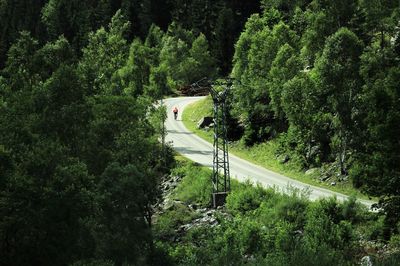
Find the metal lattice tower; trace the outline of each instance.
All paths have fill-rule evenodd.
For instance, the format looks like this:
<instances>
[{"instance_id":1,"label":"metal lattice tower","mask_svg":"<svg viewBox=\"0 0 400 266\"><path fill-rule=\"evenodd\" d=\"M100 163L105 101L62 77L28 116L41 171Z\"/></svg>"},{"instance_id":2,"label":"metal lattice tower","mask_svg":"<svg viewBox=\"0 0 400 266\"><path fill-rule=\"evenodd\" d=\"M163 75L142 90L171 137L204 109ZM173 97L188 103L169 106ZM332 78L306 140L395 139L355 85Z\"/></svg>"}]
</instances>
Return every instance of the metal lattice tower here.
<instances>
[{"instance_id":1,"label":"metal lattice tower","mask_svg":"<svg viewBox=\"0 0 400 266\"><path fill-rule=\"evenodd\" d=\"M208 85L208 89L210 92L213 99L214 106L213 107L214 132L213 155L213 163L212 184L213 188L212 197L212 206L215 208L224 204L227 195L230 190L230 178L227 134L226 119L226 100L231 84L223 83L216 83L214 82L214 85ZM199 87L205 87L198 84L205 80L203 79L195 84ZM216 89L214 86L216 85L224 90L221 91Z\"/></svg>"},{"instance_id":2,"label":"metal lattice tower","mask_svg":"<svg viewBox=\"0 0 400 266\"><path fill-rule=\"evenodd\" d=\"M213 172L212 176L213 190L213 208L224 204L227 194L230 190L230 182L229 163L226 118L226 100L228 89L228 87L224 88L224 91L218 92L211 87L210 91L212 96L214 105L213 109L214 123L214 132L213 155Z\"/></svg>"}]
</instances>

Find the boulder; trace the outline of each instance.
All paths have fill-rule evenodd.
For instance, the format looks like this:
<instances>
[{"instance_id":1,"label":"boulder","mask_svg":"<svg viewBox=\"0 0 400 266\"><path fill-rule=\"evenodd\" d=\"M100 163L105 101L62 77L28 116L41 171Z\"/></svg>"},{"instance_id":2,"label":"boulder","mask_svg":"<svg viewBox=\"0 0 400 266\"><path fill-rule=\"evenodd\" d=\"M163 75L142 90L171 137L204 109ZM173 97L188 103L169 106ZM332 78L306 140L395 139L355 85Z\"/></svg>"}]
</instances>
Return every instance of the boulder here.
<instances>
[{"instance_id":1,"label":"boulder","mask_svg":"<svg viewBox=\"0 0 400 266\"><path fill-rule=\"evenodd\" d=\"M312 168L308 169L305 173L305 175L311 175L315 174L318 170L318 168Z\"/></svg>"},{"instance_id":2,"label":"boulder","mask_svg":"<svg viewBox=\"0 0 400 266\"><path fill-rule=\"evenodd\" d=\"M210 117L207 116L202 118L198 121L197 126L200 130L200 128L210 127L211 124L213 124L213 119L214 118Z\"/></svg>"},{"instance_id":3,"label":"boulder","mask_svg":"<svg viewBox=\"0 0 400 266\"><path fill-rule=\"evenodd\" d=\"M327 175L325 174L320 177L320 181L323 182L327 181L330 177Z\"/></svg>"},{"instance_id":4,"label":"boulder","mask_svg":"<svg viewBox=\"0 0 400 266\"><path fill-rule=\"evenodd\" d=\"M290 159L289 155L280 155L278 159L281 164L283 164L287 163Z\"/></svg>"},{"instance_id":5,"label":"boulder","mask_svg":"<svg viewBox=\"0 0 400 266\"><path fill-rule=\"evenodd\" d=\"M359 263L363 266L372 266L373 264L370 256L365 256L361 259L361 263Z\"/></svg>"}]
</instances>

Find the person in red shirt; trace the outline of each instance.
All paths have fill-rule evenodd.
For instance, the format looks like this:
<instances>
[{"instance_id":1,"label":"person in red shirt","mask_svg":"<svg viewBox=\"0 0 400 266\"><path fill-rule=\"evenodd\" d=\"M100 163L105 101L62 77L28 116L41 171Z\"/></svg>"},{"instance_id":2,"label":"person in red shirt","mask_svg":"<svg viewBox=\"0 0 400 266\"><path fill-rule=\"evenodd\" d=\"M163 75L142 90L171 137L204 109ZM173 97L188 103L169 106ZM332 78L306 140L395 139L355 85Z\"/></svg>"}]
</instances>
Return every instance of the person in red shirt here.
<instances>
[{"instance_id":1,"label":"person in red shirt","mask_svg":"<svg viewBox=\"0 0 400 266\"><path fill-rule=\"evenodd\" d=\"M177 120L178 113L178 109L175 105L174 109L173 107L174 119Z\"/></svg>"}]
</instances>

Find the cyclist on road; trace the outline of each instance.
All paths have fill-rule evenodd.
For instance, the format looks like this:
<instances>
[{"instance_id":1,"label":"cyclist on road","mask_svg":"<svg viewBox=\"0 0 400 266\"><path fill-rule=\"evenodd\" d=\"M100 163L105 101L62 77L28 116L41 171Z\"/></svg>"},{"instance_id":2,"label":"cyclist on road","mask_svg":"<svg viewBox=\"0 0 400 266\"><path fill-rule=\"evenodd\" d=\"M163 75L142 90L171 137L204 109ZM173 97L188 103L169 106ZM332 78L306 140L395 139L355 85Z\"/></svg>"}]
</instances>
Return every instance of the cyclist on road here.
<instances>
[{"instance_id":1,"label":"cyclist on road","mask_svg":"<svg viewBox=\"0 0 400 266\"><path fill-rule=\"evenodd\" d=\"M177 120L178 113L178 109L175 105L174 109L173 107L174 119Z\"/></svg>"}]
</instances>

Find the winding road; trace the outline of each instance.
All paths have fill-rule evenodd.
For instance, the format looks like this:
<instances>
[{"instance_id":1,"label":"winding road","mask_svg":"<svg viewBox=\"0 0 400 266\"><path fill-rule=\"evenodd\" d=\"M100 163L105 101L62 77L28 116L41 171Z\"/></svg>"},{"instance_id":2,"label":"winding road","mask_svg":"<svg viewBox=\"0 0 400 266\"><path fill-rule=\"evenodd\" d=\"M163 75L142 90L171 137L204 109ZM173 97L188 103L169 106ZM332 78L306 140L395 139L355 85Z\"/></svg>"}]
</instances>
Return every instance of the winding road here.
<instances>
[{"instance_id":1,"label":"winding road","mask_svg":"<svg viewBox=\"0 0 400 266\"><path fill-rule=\"evenodd\" d=\"M205 97L181 97L177 98L167 98L164 103L166 105L168 116L165 124L167 132L166 141L170 143L177 152L190 159L202 165L212 168L213 152L212 144L202 139L187 129L184 125L181 118L182 112L186 106ZM307 189L310 193L310 199L313 200L324 197L336 196L340 200L344 200L348 198L346 195L300 182L276 173L251 163L231 154L229 155L230 165L230 171L231 177L241 181L248 179L255 183L259 183L266 187L274 186L284 191L288 188L288 186L297 188L301 190ZM175 105L179 110L178 119L174 120L172 110ZM375 202L361 199L357 200L369 207Z\"/></svg>"}]
</instances>

